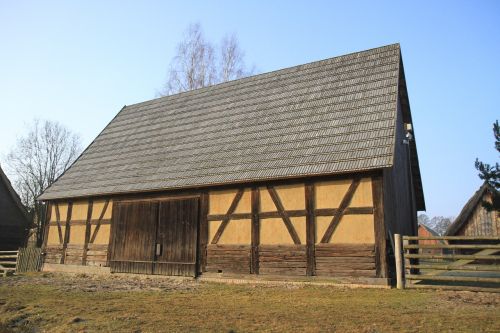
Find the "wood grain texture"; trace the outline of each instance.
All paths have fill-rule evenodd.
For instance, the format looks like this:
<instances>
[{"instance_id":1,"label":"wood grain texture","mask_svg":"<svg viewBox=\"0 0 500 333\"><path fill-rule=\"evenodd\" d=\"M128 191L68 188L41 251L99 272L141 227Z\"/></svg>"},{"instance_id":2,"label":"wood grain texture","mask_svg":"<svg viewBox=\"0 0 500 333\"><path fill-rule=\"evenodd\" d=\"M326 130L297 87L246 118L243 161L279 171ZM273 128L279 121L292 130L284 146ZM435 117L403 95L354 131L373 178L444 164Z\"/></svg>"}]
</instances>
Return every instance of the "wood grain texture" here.
<instances>
[{"instance_id":1,"label":"wood grain texture","mask_svg":"<svg viewBox=\"0 0 500 333\"><path fill-rule=\"evenodd\" d=\"M248 274L250 273L251 257L251 246L247 245L225 245L211 244L207 246L207 272L222 273L237 273Z\"/></svg>"},{"instance_id":2,"label":"wood grain texture","mask_svg":"<svg viewBox=\"0 0 500 333\"><path fill-rule=\"evenodd\" d=\"M313 182L307 182L305 185L305 193L306 213L307 211L306 220L306 237L307 269L307 275L311 276L315 275L315 245L316 241L315 237L316 233L315 212L315 190Z\"/></svg>"},{"instance_id":3,"label":"wood grain texture","mask_svg":"<svg viewBox=\"0 0 500 333\"><path fill-rule=\"evenodd\" d=\"M209 197L208 192L204 191L200 197L200 206L199 229L199 249L198 247L199 255L198 254L199 261L199 265L198 272L201 273L206 272L207 258L208 232L208 221L209 201Z\"/></svg>"},{"instance_id":4,"label":"wood grain texture","mask_svg":"<svg viewBox=\"0 0 500 333\"><path fill-rule=\"evenodd\" d=\"M71 218L73 204L74 203L70 201L68 204L66 220L65 227L65 233L63 243L63 252L60 263L63 264L65 263L66 253L66 251L70 236Z\"/></svg>"},{"instance_id":5,"label":"wood grain texture","mask_svg":"<svg viewBox=\"0 0 500 333\"><path fill-rule=\"evenodd\" d=\"M383 194L383 181L382 176L372 177L372 186L374 206L374 221L375 243L375 253L376 273L377 277L384 278L388 277L389 266L388 265L386 229L384 213Z\"/></svg>"},{"instance_id":6,"label":"wood grain texture","mask_svg":"<svg viewBox=\"0 0 500 333\"><path fill-rule=\"evenodd\" d=\"M160 253L155 252L153 267L153 274L167 275L196 276L197 233L199 200L195 199L187 199L162 201L159 203L158 224L155 244L160 247Z\"/></svg>"},{"instance_id":7,"label":"wood grain texture","mask_svg":"<svg viewBox=\"0 0 500 333\"><path fill-rule=\"evenodd\" d=\"M63 244L63 239L61 223L60 216L59 204L57 201L55 205L56 217L56 221L58 229L59 240L60 244Z\"/></svg>"},{"instance_id":8,"label":"wood grain texture","mask_svg":"<svg viewBox=\"0 0 500 333\"><path fill-rule=\"evenodd\" d=\"M316 263L316 275L321 276L328 276L332 277L339 276L366 277L376 277L375 264L375 252L373 244L325 244L321 243L316 245L315 249Z\"/></svg>"},{"instance_id":9,"label":"wood grain texture","mask_svg":"<svg viewBox=\"0 0 500 333\"><path fill-rule=\"evenodd\" d=\"M42 252L47 246L49 231L52 212L53 203L52 202L48 202L46 206L45 222L44 235L43 237Z\"/></svg>"},{"instance_id":10,"label":"wood grain texture","mask_svg":"<svg viewBox=\"0 0 500 333\"><path fill-rule=\"evenodd\" d=\"M156 229L158 218L158 202L152 202L122 203L118 202L112 206L116 206L116 213L113 217L113 235L112 254L110 262L111 272L116 272L139 273L152 274L153 270L154 251L154 247L156 239Z\"/></svg>"},{"instance_id":11,"label":"wood grain texture","mask_svg":"<svg viewBox=\"0 0 500 333\"><path fill-rule=\"evenodd\" d=\"M259 245L259 273L265 275L265 274L280 275L292 275L307 276L307 253L306 245Z\"/></svg>"},{"instance_id":12,"label":"wood grain texture","mask_svg":"<svg viewBox=\"0 0 500 333\"><path fill-rule=\"evenodd\" d=\"M91 232L91 222L93 206L93 200L90 199L88 202L87 218L86 222L84 246L83 245L82 265L86 265L87 255L88 245L90 240Z\"/></svg>"},{"instance_id":13,"label":"wood grain texture","mask_svg":"<svg viewBox=\"0 0 500 333\"><path fill-rule=\"evenodd\" d=\"M260 191L258 187L252 187L251 200L252 219L251 232L251 274L259 274L259 256L260 234L260 215L259 217L260 209Z\"/></svg>"}]
</instances>

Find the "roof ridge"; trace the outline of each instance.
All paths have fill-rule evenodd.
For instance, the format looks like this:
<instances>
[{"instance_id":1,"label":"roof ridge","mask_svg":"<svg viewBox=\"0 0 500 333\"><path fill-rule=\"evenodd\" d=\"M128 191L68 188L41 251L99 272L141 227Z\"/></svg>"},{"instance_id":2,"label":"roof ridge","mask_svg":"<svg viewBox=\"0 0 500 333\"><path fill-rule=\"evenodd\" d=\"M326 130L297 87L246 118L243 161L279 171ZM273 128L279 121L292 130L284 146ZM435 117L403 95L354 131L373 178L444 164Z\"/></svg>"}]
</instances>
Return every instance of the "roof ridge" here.
<instances>
[{"instance_id":1,"label":"roof ridge","mask_svg":"<svg viewBox=\"0 0 500 333\"><path fill-rule=\"evenodd\" d=\"M395 48L400 49L400 45L401 44L397 43L390 44L363 50L340 55L323 59L311 61L306 63L301 64L283 68L277 69L262 73L227 81L218 83L212 85L190 90L177 93L171 95L163 96L140 102L127 105L127 107L135 106L157 100L166 99L176 96L176 97L190 93L203 91L212 88L231 83L241 82L241 81L253 79L257 77L266 75L275 74L280 71L284 71L305 66L319 63L324 62L335 59L342 58L347 58L359 54L372 52L376 50Z\"/></svg>"},{"instance_id":2,"label":"roof ridge","mask_svg":"<svg viewBox=\"0 0 500 333\"><path fill-rule=\"evenodd\" d=\"M269 179L285 179L378 170L392 166L393 148L398 83L399 44L393 44L265 73L179 94L135 104L122 109L77 159L39 199L44 200L91 197L111 194L153 191L235 184L244 181L261 181Z\"/></svg>"}]
</instances>

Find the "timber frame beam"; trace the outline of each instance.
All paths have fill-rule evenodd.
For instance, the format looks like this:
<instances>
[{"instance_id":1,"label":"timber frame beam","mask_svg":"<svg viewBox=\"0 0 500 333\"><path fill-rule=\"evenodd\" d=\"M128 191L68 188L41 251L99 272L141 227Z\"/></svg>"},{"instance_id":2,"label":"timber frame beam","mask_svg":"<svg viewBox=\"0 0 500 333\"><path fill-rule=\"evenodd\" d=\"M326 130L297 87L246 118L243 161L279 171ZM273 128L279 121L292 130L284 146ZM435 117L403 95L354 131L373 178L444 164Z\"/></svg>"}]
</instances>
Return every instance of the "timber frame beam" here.
<instances>
[{"instance_id":1,"label":"timber frame beam","mask_svg":"<svg viewBox=\"0 0 500 333\"><path fill-rule=\"evenodd\" d=\"M375 259L376 273L377 277L384 278L388 277L389 274L388 269L387 242L386 235L387 235L385 223L383 196L383 180L382 176L374 176L372 179L372 193L374 208L374 222L375 244Z\"/></svg>"},{"instance_id":2,"label":"timber frame beam","mask_svg":"<svg viewBox=\"0 0 500 333\"><path fill-rule=\"evenodd\" d=\"M60 263L64 265L66 257L67 246L70 240L70 236L71 220L73 203L71 200L68 204L66 222L65 227L65 231L63 243L63 249Z\"/></svg>"},{"instance_id":3,"label":"timber frame beam","mask_svg":"<svg viewBox=\"0 0 500 333\"><path fill-rule=\"evenodd\" d=\"M337 214L334 215L324 235L321 240L321 243L329 243L332 236L335 230L339 224L346 210L349 205L360 182L361 178L358 176L353 179L353 180L350 186L342 200L339 206Z\"/></svg>"},{"instance_id":4,"label":"timber frame beam","mask_svg":"<svg viewBox=\"0 0 500 333\"><path fill-rule=\"evenodd\" d=\"M91 234L91 222L93 207L93 200L90 199L88 202L88 206L86 223L85 236L83 251L82 258L82 265L86 265L87 257L88 245L90 240Z\"/></svg>"},{"instance_id":5,"label":"timber frame beam","mask_svg":"<svg viewBox=\"0 0 500 333\"><path fill-rule=\"evenodd\" d=\"M56 224L58 228L59 242L61 244L63 244L63 239L61 223L60 218L60 214L59 205L56 201L55 205L56 219Z\"/></svg>"},{"instance_id":6,"label":"timber frame beam","mask_svg":"<svg viewBox=\"0 0 500 333\"><path fill-rule=\"evenodd\" d=\"M344 215L362 215L366 214L370 215L374 213L374 207L349 207L344 210ZM321 209L314 209L314 216L330 216L335 215L339 213L339 208L323 208ZM306 210L285 210L286 214L290 217L306 217L308 214L307 208ZM229 216L230 220L235 220L252 219L252 213L234 213ZM276 211L277 212L259 212L258 215L260 219L273 218L277 218L281 217L280 213ZM215 214L206 216L208 221L216 221L225 219L228 216L225 214Z\"/></svg>"},{"instance_id":7,"label":"timber frame beam","mask_svg":"<svg viewBox=\"0 0 500 333\"><path fill-rule=\"evenodd\" d=\"M211 244L217 244L231 218L230 217L234 212L244 193L244 189L239 189L232 202L230 207L225 215L225 217L219 227L211 242Z\"/></svg>"},{"instance_id":8,"label":"timber frame beam","mask_svg":"<svg viewBox=\"0 0 500 333\"><path fill-rule=\"evenodd\" d=\"M104 216L107 210L108 205L110 200L108 199L107 199L104 204L103 208L100 215L93 233L92 234L92 235L89 242L90 244L94 243L95 240L97 236L97 234L99 230Z\"/></svg>"},{"instance_id":9,"label":"timber frame beam","mask_svg":"<svg viewBox=\"0 0 500 333\"><path fill-rule=\"evenodd\" d=\"M305 195L306 213L307 211L306 220L306 250L307 262L306 273L309 277L315 275L315 254L316 232L316 226L315 219L316 215L315 204L315 188L313 182L307 182L305 185Z\"/></svg>"},{"instance_id":10,"label":"timber frame beam","mask_svg":"<svg viewBox=\"0 0 500 333\"><path fill-rule=\"evenodd\" d=\"M291 221L289 216L286 211L277 192L273 186L268 185L267 188L270 195L278 211L278 213L283 220L288 231L295 245L296 244L301 244L300 239Z\"/></svg>"}]
</instances>

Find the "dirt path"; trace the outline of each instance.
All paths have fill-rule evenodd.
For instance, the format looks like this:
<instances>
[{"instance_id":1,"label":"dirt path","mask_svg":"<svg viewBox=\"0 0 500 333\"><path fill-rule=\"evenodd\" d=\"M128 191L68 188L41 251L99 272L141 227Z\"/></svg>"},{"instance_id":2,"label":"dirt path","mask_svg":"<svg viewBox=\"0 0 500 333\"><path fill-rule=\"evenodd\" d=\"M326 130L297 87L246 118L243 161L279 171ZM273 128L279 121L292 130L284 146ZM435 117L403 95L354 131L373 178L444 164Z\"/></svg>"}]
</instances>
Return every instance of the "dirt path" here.
<instances>
[{"instance_id":1,"label":"dirt path","mask_svg":"<svg viewBox=\"0 0 500 333\"><path fill-rule=\"evenodd\" d=\"M11 287L36 284L50 286L61 291L78 291L91 292L114 291L163 291L167 292L171 291L192 290L199 286L198 282L190 278L172 278L125 274L92 275L82 274L56 273L38 273L31 274L12 276L6 279L0 280L0 284Z\"/></svg>"}]
</instances>

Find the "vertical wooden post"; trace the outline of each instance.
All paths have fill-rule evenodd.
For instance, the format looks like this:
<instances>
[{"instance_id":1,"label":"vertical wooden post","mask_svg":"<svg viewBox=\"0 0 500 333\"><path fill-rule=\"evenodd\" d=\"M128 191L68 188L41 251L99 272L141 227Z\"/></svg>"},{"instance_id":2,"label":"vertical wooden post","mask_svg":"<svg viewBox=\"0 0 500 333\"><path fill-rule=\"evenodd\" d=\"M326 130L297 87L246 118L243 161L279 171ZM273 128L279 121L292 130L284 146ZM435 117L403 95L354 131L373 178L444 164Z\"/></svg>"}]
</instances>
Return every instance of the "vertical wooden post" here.
<instances>
[{"instance_id":1,"label":"vertical wooden post","mask_svg":"<svg viewBox=\"0 0 500 333\"><path fill-rule=\"evenodd\" d=\"M83 251L82 258L82 265L86 265L87 257L88 245L90 240L91 232L91 222L93 207L93 200L89 199L88 203L88 207L86 223L85 235Z\"/></svg>"},{"instance_id":2,"label":"vertical wooden post","mask_svg":"<svg viewBox=\"0 0 500 333\"><path fill-rule=\"evenodd\" d=\"M375 254L376 272L376 276L380 278L388 278L387 247L386 233L383 198L383 179L381 175L372 177L372 193L374 212L374 222L375 244Z\"/></svg>"},{"instance_id":3,"label":"vertical wooden post","mask_svg":"<svg viewBox=\"0 0 500 333\"><path fill-rule=\"evenodd\" d=\"M120 218L119 213L120 210L118 209L119 205L119 202L113 200L112 205L112 213L110 223L110 232L108 242L108 244L106 262L106 267L110 267L111 261L113 254L114 245L114 241L116 230L117 225Z\"/></svg>"},{"instance_id":4,"label":"vertical wooden post","mask_svg":"<svg viewBox=\"0 0 500 333\"><path fill-rule=\"evenodd\" d=\"M313 182L306 182L305 187L305 196L306 218L306 245L307 267L306 273L309 277L315 275L315 245L316 241L315 214L315 190Z\"/></svg>"},{"instance_id":5,"label":"vertical wooden post","mask_svg":"<svg viewBox=\"0 0 500 333\"><path fill-rule=\"evenodd\" d=\"M397 289L404 289L403 270L402 246L402 241L401 236L400 234L395 234L394 240L395 242L395 257L396 273L397 285Z\"/></svg>"},{"instance_id":6,"label":"vertical wooden post","mask_svg":"<svg viewBox=\"0 0 500 333\"><path fill-rule=\"evenodd\" d=\"M49 201L46 205L45 222L45 226L43 232L44 233L43 237L42 248L42 252L44 252L47 245L49 231L51 218L52 212L52 205Z\"/></svg>"},{"instance_id":7,"label":"vertical wooden post","mask_svg":"<svg viewBox=\"0 0 500 333\"><path fill-rule=\"evenodd\" d=\"M259 215L260 211L260 192L258 187L252 187L251 198L252 221L251 228L251 265L250 270L251 274L259 274L259 256L260 234L260 219Z\"/></svg>"},{"instance_id":8,"label":"vertical wooden post","mask_svg":"<svg viewBox=\"0 0 500 333\"><path fill-rule=\"evenodd\" d=\"M71 202L68 202L67 213L65 228L65 232L63 244L63 248L61 260L60 264L64 264L66 255L67 247L68 244L70 239L70 235L71 219L73 202L69 201Z\"/></svg>"},{"instance_id":9,"label":"vertical wooden post","mask_svg":"<svg viewBox=\"0 0 500 333\"><path fill-rule=\"evenodd\" d=\"M198 266L198 274L201 274L206 271L207 257L208 231L208 222L207 218L209 211L209 192L205 191L201 193L200 200L200 216L199 233Z\"/></svg>"}]
</instances>

